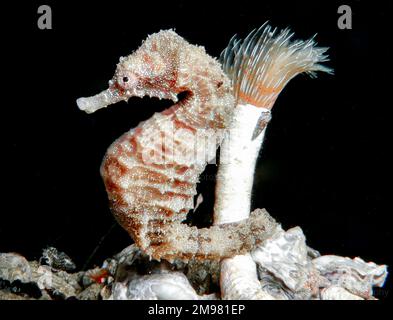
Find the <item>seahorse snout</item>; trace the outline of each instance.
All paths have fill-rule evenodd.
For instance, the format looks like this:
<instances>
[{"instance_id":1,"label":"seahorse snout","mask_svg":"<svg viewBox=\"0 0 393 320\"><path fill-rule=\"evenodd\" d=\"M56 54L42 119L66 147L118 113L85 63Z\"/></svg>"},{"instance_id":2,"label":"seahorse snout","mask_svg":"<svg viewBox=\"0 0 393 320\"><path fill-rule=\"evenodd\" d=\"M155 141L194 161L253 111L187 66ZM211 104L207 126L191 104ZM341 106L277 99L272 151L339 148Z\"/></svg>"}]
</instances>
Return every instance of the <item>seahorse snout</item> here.
<instances>
[{"instance_id":1,"label":"seahorse snout","mask_svg":"<svg viewBox=\"0 0 393 320\"><path fill-rule=\"evenodd\" d=\"M92 113L100 109L123 100L126 100L127 98L110 89L107 89L96 95L89 97L82 97L76 100L77 106L78 104L79 109L84 111L87 113Z\"/></svg>"}]
</instances>

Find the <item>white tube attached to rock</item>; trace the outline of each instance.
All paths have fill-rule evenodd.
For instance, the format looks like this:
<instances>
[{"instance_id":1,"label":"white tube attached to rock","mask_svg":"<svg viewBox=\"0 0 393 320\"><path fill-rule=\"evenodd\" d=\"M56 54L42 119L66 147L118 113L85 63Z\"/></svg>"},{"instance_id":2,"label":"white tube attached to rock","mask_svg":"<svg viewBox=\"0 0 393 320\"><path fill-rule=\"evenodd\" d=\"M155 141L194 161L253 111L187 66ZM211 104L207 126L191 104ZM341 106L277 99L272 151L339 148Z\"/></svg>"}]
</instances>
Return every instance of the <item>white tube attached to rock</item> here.
<instances>
[{"instance_id":1,"label":"white tube attached to rock","mask_svg":"<svg viewBox=\"0 0 393 320\"><path fill-rule=\"evenodd\" d=\"M222 299L229 300L277 300L271 295L262 289L261 285L258 279L256 265L249 253L245 255L239 255L229 259L224 259L221 263L220 283Z\"/></svg>"},{"instance_id":2,"label":"white tube attached to rock","mask_svg":"<svg viewBox=\"0 0 393 320\"><path fill-rule=\"evenodd\" d=\"M216 187L219 192L216 198L214 209L214 224L218 224L234 222L249 218L251 202L251 195L256 162L264 137L267 123L270 119L270 110L249 105L239 104L235 109L231 126L221 146L220 157L220 165L218 170ZM246 254L223 260L221 264L220 285L223 299L235 299L268 300L275 298L263 291L257 276L257 267L250 255ZM264 128L257 137L253 139L255 128L260 125L261 114L265 120Z\"/></svg>"}]
</instances>

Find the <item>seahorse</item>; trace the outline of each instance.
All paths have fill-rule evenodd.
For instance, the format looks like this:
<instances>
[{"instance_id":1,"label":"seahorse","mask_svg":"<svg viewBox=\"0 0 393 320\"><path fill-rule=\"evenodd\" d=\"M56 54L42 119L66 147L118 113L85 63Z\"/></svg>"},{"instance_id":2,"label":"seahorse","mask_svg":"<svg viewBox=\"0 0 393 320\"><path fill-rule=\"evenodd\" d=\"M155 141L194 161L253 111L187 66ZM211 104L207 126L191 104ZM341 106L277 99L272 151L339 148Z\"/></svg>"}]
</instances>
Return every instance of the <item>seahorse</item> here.
<instances>
[{"instance_id":1,"label":"seahorse","mask_svg":"<svg viewBox=\"0 0 393 320\"><path fill-rule=\"evenodd\" d=\"M206 144L197 147L195 141L202 139L214 145L213 150L217 149L223 139L223 130L228 127L235 104L231 82L218 61L208 55L203 47L190 44L172 30L164 30L149 36L135 52L128 56L120 59L113 78L109 83L109 88L95 96L76 100L79 108L90 113L108 105L135 96L141 97L146 96L170 99L176 104L162 112L156 113L150 118L124 134L109 147L104 157L100 170L108 195L110 208L113 214L122 227L130 234L136 244L146 253L155 259L220 259L248 251L262 240L267 223L265 215L252 215L248 220L200 229L183 223L189 210L193 208L193 203L199 177L215 154L207 155L200 160L195 157L197 152L206 149ZM180 93L183 98L177 101Z\"/></svg>"}]
</instances>

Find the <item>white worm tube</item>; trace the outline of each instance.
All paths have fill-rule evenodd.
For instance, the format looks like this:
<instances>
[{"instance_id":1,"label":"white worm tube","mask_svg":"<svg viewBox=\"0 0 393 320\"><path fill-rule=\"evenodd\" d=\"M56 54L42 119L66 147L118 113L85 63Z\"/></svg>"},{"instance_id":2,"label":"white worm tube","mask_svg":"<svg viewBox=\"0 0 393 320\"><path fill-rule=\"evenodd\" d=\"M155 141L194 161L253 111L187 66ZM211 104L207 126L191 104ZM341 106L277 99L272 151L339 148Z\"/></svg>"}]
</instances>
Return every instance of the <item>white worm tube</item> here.
<instances>
[{"instance_id":1,"label":"white worm tube","mask_svg":"<svg viewBox=\"0 0 393 320\"><path fill-rule=\"evenodd\" d=\"M217 183L216 187L218 191L214 209L214 223L218 224L234 222L248 218L250 213L251 194L256 161L265 135L266 125L261 133L252 141L254 130L260 120L261 115L265 115L266 124L270 118L270 110L249 105L238 104L235 108L231 127L221 146L220 157L220 165L217 177ZM270 300L275 298L263 291L257 276L256 265L250 255L246 254L223 260L221 264L220 286L223 299L235 299Z\"/></svg>"},{"instance_id":2,"label":"white worm tube","mask_svg":"<svg viewBox=\"0 0 393 320\"><path fill-rule=\"evenodd\" d=\"M256 161L264 138L266 126L262 131L253 141L252 137L262 113L266 115L266 125L270 118L270 110L263 108L258 108L252 105L239 104L235 108L232 121L231 126L221 146L220 155L220 165L217 177L217 183L216 187L219 192L216 199L214 210L214 220L215 224L229 223L239 221L248 218L250 213L250 202Z\"/></svg>"},{"instance_id":3,"label":"white worm tube","mask_svg":"<svg viewBox=\"0 0 393 320\"><path fill-rule=\"evenodd\" d=\"M224 259L221 263L221 269L220 282L222 299L229 300L276 300L273 296L262 290L261 285L258 279L256 265L249 253L245 255L239 255L228 259Z\"/></svg>"}]
</instances>

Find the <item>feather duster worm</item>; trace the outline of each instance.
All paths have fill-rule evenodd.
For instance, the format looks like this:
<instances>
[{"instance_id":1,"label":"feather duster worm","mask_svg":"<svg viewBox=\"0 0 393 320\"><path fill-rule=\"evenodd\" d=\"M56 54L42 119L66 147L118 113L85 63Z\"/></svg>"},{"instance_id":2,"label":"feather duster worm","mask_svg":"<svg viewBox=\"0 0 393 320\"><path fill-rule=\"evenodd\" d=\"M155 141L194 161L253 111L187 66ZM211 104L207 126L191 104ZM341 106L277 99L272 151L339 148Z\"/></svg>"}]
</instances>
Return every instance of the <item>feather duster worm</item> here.
<instances>
[{"instance_id":1,"label":"feather duster worm","mask_svg":"<svg viewBox=\"0 0 393 320\"><path fill-rule=\"evenodd\" d=\"M313 39L306 41L292 40L293 33L286 29L279 32L265 24L257 30L252 31L244 40L232 38L227 48L222 52L221 59L225 71L232 80L236 104L231 125L221 146L220 163L216 188L216 200L214 210L214 224L227 223L232 223L249 217L255 166L264 137L267 125L271 118L270 113L276 99L285 86L292 78L301 73L307 73L314 76L316 71L321 71L331 73L333 71L319 63L327 61L326 48L317 47ZM224 298L237 299L249 298L251 293L254 299L264 299L267 295L260 289L255 291L255 284L259 283L256 273L256 265L249 256L245 255L222 261L221 288ZM241 279L242 286L236 286L236 292L231 288Z\"/></svg>"}]
</instances>

